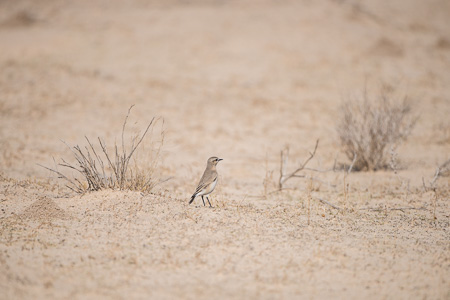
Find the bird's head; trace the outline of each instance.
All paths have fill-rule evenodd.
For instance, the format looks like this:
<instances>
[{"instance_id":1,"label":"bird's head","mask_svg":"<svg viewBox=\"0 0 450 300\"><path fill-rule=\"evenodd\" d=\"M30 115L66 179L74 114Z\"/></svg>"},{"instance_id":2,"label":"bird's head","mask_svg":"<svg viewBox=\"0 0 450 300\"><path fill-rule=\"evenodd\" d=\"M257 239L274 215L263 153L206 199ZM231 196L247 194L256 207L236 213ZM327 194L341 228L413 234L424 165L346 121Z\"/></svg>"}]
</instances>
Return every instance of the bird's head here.
<instances>
[{"instance_id":1,"label":"bird's head","mask_svg":"<svg viewBox=\"0 0 450 300\"><path fill-rule=\"evenodd\" d=\"M216 166L219 161L224 160L217 157L210 157L208 160L208 165L211 165Z\"/></svg>"}]
</instances>

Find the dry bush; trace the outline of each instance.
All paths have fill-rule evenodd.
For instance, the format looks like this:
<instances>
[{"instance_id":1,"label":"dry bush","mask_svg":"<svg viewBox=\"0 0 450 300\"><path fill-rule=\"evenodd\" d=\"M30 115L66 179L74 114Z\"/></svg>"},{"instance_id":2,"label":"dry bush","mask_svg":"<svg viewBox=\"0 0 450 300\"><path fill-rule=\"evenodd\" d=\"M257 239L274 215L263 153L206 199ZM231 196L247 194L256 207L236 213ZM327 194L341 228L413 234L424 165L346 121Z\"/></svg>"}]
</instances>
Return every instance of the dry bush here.
<instances>
[{"instance_id":1,"label":"dry bush","mask_svg":"<svg viewBox=\"0 0 450 300\"><path fill-rule=\"evenodd\" d=\"M102 139L98 137L99 148L96 149L91 141L86 136L87 145L83 148L78 145L71 147L66 144L72 152L76 162L70 163L63 159L61 163L57 164L55 168L43 167L55 173L61 178L67 181L67 187L75 192L80 193L105 189L110 189L131 190L145 192L150 192L155 185L159 183L154 177L154 173L164 140L164 132L161 127L161 138L156 144L152 143L152 161L149 165L149 169L145 171L140 167L136 160L132 161L133 156L149 131L153 131L159 119L152 118L152 119L141 136L137 135L131 139L131 145L127 147L124 141L124 135L129 114L133 106L131 106L123 124L120 147L115 143L112 154L108 153L108 148ZM58 166L76 171L81 175L81 179L77 177L70 177L58 170Z\"/></svg>"},{"instance_id":2,"label":"dry bush","mask_svg":"<svg viewBox=\"0 0 450 300\"><path fill-rule=\"evenodd\" d=\"M370 98L365 90L361 99L351 99L342 104L340 111L340 119L338 120L337 129L341 145L346 155L353 163L353 169L357 171L366 170L377 170L385 168L388 166L389 151L395 148L410 135L411 131L416 123L417 117L412 116L411 111L411 106L405 97L401 102L388 96L386 92L382 92L374 99Z\"/></svg>"}]
</instances>

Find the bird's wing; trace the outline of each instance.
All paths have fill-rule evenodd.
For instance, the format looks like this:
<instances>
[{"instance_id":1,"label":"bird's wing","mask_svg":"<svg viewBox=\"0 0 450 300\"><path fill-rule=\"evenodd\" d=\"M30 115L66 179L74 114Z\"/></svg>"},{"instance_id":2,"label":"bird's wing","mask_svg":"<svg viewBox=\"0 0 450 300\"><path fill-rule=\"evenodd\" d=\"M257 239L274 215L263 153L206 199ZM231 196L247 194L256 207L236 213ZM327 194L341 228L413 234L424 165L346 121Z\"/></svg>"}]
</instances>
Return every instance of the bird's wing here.
<instances>
[{"instance_id":1,"label":"bird's wing","mask_svg":"<svg viewBox=\"0 0 450 300\"><path fill-rule=\"evenodd\" d=\"M207 172L205 171L194 194L195 195L197 194L210 184L216 180L217 180L217 172Z\"/></svg>"}]
</instances>

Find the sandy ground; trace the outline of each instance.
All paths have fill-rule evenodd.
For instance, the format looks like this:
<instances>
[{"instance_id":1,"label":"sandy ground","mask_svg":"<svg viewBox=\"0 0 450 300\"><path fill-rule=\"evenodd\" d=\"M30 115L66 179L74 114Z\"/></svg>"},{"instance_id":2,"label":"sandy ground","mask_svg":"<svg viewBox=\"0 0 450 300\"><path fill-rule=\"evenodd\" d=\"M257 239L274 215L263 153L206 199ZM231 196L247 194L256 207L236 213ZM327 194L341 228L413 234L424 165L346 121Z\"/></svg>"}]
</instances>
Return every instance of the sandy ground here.
<instances>
[{"instance_id":1,"label":"sandy ground","mask_svg":"<svg viewBox=\"0 0 450 300\"><path fill-rule=\"evenodd\" d=\"M250 299L330 298L353 299L450 299L450 178L441 176L436 182L436 193L423 188L422 177L428 185L438 165L450 158L450 2L444 0L346 1L126 1L0 1L0 299L150 299L212 299L227 298ZM286 191L264 195L264 178L268 178L267 191L274 191L279 169L279 153L286 145L290 145L290 170L305 159L320 138L317 153L309 166L324 170L349 162L340 150L335 126L342 100L359 95L365 87L374 94L381 85L409 98L419 119L409 139L398 148L399 172L390 171L346 173L338 170L312 174L318 179L312 186L303 178L288 180ZM53 158L73 160L69 149L62 143L85 145L84 135L93 140L100 136L111 145L120 138L124 117L133 103L127 138L141 132L153 116L164 118L165 140L155 177L172 179L156 187L152 193L106 190L79 195L65 188L64 182L38 164L54 166ZM211 198L215 208L204 208L199 199L191 206L186 205L205 167L206 158L214 155L225 159L219 165L220 182ZM146 139L136 158L141 169L151 168L152 142L159 139L159 127ZM339 211L318 201L320 197L340 207Z\"/></svg>"}]
</instances>

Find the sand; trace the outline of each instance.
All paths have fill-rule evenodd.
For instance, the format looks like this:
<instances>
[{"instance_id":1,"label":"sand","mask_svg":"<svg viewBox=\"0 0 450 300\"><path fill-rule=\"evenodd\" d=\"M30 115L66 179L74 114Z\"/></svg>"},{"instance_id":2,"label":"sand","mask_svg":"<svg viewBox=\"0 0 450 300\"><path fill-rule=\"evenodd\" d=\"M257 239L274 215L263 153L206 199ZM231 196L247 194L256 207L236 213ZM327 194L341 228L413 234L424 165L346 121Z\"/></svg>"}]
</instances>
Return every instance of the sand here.
<instances>
[{"instance_id":1,"label":"sand","mask_svg":"<svg viewBox=\"0 0 450 300\"><path fill-rule=\"evenodd\" d=\"M450 177L441 175L434 183L435 191L428 188L438 166L450 158L450 2L442 0L425 1L96 1L1 1L0 6L0 299L330 299L450 299ZM396 149L398 160L397 169L347 173L340 166L351 163L340 147L336 126L343 100L360 97L365 88L375 97L382 87L397 98L408 97L418 120L409 138ZM109 146L120 141L124 119L132 104L125 141L142 132L153 116L161 118L136 153L133 167L152 172L157 180L165 180L150 192L109 189L78 195L66 187L66 182L39 165L52 167L63 159L74 162L70 149L64 144L86 146L85 136L94 141L100 136ZM187 205L210 155L225 159L218 164L219 183L210 198L214 208L203 207L201 199ZM307 158L319 138L319 147L308 167L325 172L304 171L300 174L318 179L293 178L285 183L285 190L276 193L281 149L290 146L288 170L292 170ZM164 129L164 142L158 159L153 149L160 140ZM318 198L340 207L335 209ZM77 174L63 169L69 177Z\"/></svg>"}]
</instances>

